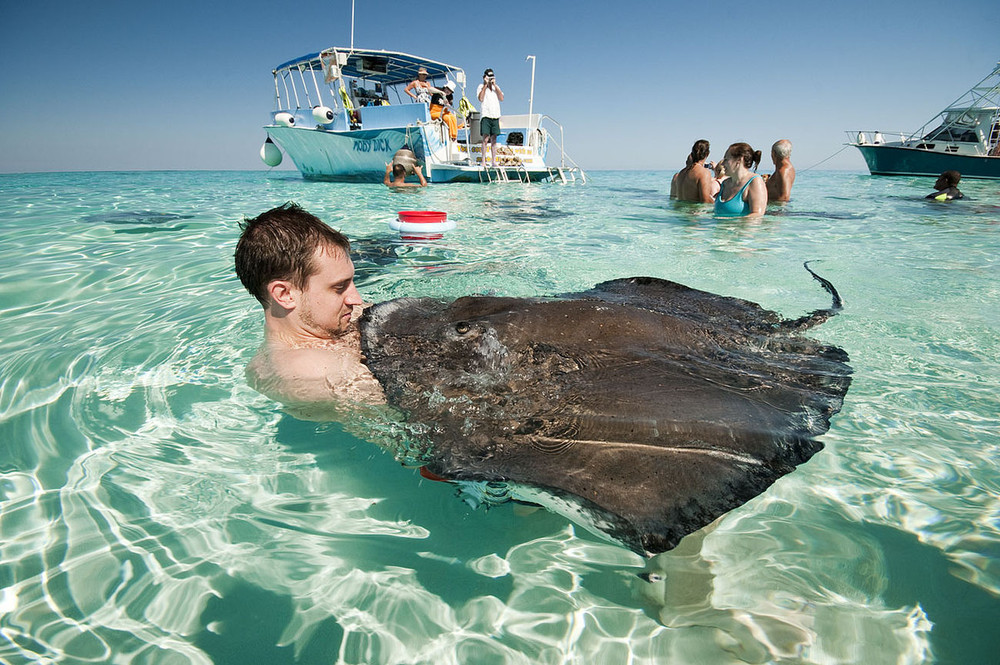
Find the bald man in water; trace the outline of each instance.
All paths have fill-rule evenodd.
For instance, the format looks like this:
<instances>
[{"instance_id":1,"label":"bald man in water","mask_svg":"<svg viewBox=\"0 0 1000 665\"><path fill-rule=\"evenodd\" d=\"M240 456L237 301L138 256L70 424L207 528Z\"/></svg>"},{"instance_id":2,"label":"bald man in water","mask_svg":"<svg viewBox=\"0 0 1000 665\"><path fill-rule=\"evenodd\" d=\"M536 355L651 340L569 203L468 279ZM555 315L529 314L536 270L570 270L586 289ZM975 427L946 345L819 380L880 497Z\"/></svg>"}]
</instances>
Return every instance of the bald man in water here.
<instances>
[{"instance_id":1,"label":"bald man in water","mask_svg":"<svg viewBox=\"0 0 1000 665\"><path fill-rule=\"evenodd\" d=\"M795 180L795 170L790 161L792 146L791 142L785 138L772 144L771 157L775 167L774 175L765 176L768 198L768 202L785 201L790 201L790 193Z\"/></svg>"},{"instance_id":2,"label":"bald man in water","mask_svg":"<svg viewBox=\"0 0 1000 665\"><path fill-rule=\"evenodd\" d=\"M288 203L244 221L234 257L236 273L247 290L258 300L264 311L264 342L246 368L247 383L259 392L285 404L296 414L322 414L307 419L324 419L324 407L345 402L376 404L385 402L380 385L362 361L359 332L355 324L364 303L354 283L354 267L347 238L295 204Z\"/></svg>"}]
</instances>

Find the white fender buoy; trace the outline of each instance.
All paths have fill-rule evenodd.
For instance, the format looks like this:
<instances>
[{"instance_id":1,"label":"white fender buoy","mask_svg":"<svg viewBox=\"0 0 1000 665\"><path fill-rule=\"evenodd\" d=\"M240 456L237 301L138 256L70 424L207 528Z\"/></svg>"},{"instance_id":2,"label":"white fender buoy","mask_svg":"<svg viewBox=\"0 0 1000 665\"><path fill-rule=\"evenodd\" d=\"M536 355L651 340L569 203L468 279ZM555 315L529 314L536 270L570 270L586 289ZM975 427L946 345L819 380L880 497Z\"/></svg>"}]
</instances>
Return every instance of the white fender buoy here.
<instances>
[{"instance_id":1,"label":"white fender buoy","mask_svg":"<svg viewBox=\"0 0 1000 665\"><path fill-rule=\"evenodd\" d=\"M444 232L456 229L456 223L452 220L447 220L447 212L437 211L422 211L410 210L408 211L399 211L397 219L389 222L390 228L399 232L402 239L407 240L417 240L440 239Z\"/></svg>"},{"instance_id":2,"label":"white fender buoy","mask_svg":"<svg viewBox=\"0 0 1000 665\"><path fill-rule=\"evenodd\" d=\"M334 112L331 108L324 106L315 106L312 111L313 116L317 123L322 124L327 124L333 121L335 116Z\"/></svg>"},{"instance_id":3,"label":"white fender buoy","mask_svg":"<svg viewBox=\"0 0 1000 665\"><path fill-rule=\"evenodd\" d=\"M882 144L884 143L884 139L881 133L880 132L876 132L874 136L873 143L877 145Z\"/></svg>"},{"instance_id":4,"label":"white fender buoy","mask_svg":"<svg viewBox=\"0 0 1000 665\"><path fill-rule=\"evenodd\" d=\"M282 125L286 127L293 127L295 123L294 117L291 113L285 112L282 112L275 114L274 119L275 123Z\"/></svg>"},{"instance_id":5,"label":"white fender buoy","mask_svg":"<svg viewBox=\"0 0 1000 665\"><path fill-rule=\"evenodd\" d=\"M863 132L859 132L857 136L857 143L862 145L866 143L866 137L864 133Z\"/></svg>"},{"instance_id":6,"label":"white fender buoy","mask_svg":"<svg viewBox=\"0 0 1000 665\"><path fill-rule=\"evenodd\" d=\"M282 160L282 155L281 151L276 144L274 144L272 140L269 136L260 149L260 156L262 160L267 166L274 167L279 165Z\"/></svg>"}]
</instances>

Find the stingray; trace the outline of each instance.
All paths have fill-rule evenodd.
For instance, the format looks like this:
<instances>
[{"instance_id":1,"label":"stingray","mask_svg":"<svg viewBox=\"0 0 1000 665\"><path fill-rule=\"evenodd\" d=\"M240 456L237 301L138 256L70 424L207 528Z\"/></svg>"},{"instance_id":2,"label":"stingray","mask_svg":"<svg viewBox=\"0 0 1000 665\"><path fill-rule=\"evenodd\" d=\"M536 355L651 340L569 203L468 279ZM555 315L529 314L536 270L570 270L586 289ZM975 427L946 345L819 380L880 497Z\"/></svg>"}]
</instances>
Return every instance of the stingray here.
<instances>
[{"instance_id":1,"label":"stingray","mask_svg":"<svg viewBox=\"0 0 1000 665\"><path fill-rule=\"evenodd\" d=\"M400 298L369 307L360 322L363 355L390 402L426 434L425 470L444 480L509 484L600 534L645 555L671 550L684 537L755 497L823 448L816 437L826 432L849 387L851 372L846 351L802 335L843 307L835 288L805 266L833 297L833 304L792 321L749 301L698 290L650 276L611 280L584 292L544 298L469 296L450 301L430 298Z\"/></svg>"}]
</instances>

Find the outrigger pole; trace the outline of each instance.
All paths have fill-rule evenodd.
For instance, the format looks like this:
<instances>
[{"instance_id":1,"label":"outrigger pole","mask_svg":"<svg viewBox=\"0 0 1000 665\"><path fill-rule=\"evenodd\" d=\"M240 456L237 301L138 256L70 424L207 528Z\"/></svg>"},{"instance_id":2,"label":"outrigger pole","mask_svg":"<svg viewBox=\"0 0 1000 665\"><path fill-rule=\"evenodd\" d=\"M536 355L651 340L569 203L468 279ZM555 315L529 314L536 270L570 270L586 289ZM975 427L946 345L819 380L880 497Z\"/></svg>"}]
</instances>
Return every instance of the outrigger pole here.
<instances>
[{"instance_id":1,"label":"outrigger pole","mask_svg":"<svg viewBox=\"0 0 1000 665\"><path fill-rule=\"evenodd\" d=\"M530 123L531 123L533 106L533 94L535 74L535 63L536 57L533 55L527 55L526 60L530 59L532 63L531 78L531 82L529 94L529 117L528 119L529 131L531 130Z\"/></svg>"}]
</instances>

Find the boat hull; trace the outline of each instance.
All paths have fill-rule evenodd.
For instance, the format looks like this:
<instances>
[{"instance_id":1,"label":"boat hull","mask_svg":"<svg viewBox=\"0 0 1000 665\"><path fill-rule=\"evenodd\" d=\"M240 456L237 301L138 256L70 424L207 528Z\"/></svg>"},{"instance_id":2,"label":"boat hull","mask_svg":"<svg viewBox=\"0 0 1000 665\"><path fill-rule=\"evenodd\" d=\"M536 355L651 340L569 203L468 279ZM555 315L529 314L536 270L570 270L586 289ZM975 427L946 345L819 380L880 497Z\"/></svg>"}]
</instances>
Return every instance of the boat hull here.
<instances>
[{"instance_id":1,"label":"boat hull","mask_svg":"<svg viewBox=\"0 0 1000 665\"><path fill-rule=\"evenodd\" d=\"M415 152L419 161L425 160L423 135L419 129L397 128L337 132L291 127L269 126L266 130L271 139L290 157L304 178L312 180L359 182L382 182L386 163L391 162L394 154L405 145Z\"/></svg>"},{"instance_id":2,"label":"boat hull","mask_svg":"<svg viewBox=\"0 0 1000 665\"><path fill-rule=\"evenodd\" d=\"M479 160L479 145L473 146L471 159L465 144L458 144L455 163L443 163L429 157L444 151L444 143L437 133L417 127L339 132L297 127L270 126L266 128L268 135L291 159L305 179L338 182L383 182L386 163L391 162L396 151L406 146L415 152L417 159L425 164L424 171L428 181L434 183L468 182L473 183L506 182L536 182L549 179L551 175L543 160L520 146L510 151L522 160L523 166L492 167L486 168L474 164Z\"/></svg>"},{"instance_id":3,"label":"boat hull","mask_svg":"<svg viewBox=\"0 0 1000 665\"><path fill-rule=\"evenodd\" d=\"M909 147L882 144L880 145L856 145L865 160L872 175L937 176L947 170L956 170L965 178L1000 179L1000 157L979 156L941 153Z\"/></svg>"}]
</instances>

